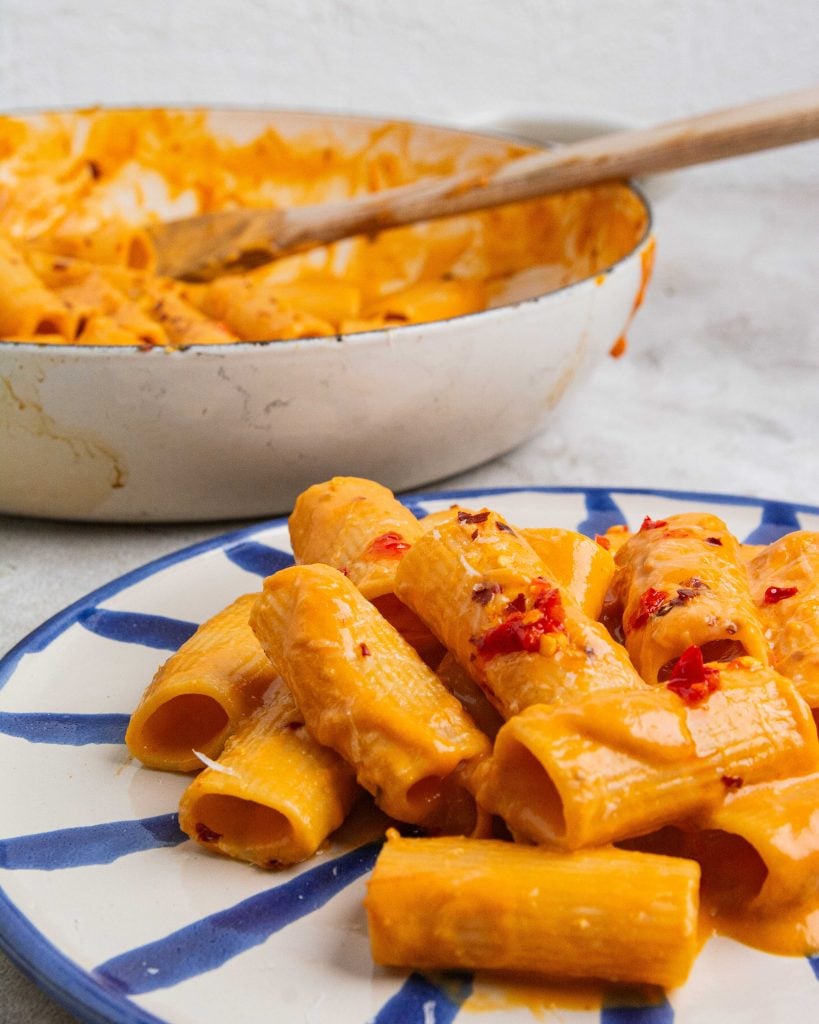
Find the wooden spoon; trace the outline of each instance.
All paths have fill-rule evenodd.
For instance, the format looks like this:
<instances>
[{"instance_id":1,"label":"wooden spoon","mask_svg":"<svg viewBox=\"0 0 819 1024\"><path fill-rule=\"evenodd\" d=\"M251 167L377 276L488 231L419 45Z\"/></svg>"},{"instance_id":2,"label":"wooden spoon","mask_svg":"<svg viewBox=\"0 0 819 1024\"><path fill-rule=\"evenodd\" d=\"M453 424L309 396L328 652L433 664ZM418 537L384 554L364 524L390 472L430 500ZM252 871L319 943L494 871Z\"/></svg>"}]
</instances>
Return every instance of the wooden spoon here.
<instances>
[{"instance_id":1,"label":"wooden spoon","mask_svg":"<svg viewBox=\"0 0 819 1024\"><path fill-rule=\"evenodd\" d=\"M158 273L188 280L204 280L261 265L281 256L357 234L378 232L386 228L478 210L601 182L663 171L819 138L819 88L800 92L648 128L618 132L516 158L489 175L467 173L421 181L339 202L279 209L236 209L152 225L148 228L158 251Z\"/></svg>"}]
</instances>

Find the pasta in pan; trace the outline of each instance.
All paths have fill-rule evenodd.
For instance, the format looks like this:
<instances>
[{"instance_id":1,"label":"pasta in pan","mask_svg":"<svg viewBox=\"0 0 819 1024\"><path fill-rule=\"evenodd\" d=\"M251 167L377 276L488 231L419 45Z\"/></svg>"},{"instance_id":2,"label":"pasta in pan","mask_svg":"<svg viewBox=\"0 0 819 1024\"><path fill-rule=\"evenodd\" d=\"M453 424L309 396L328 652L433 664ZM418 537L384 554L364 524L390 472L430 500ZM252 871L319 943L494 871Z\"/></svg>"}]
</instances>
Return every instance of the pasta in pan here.
<instances>
[{"instance_id":1,"label":"pasta in pan","mask_svg":"<svg viewBox=\"0 0 819 1024\"><path fill-rule=\"evenodd\" d=\"M132 722L129 744L148 765L190 770L146 742L146 711L172 697L209 692L229 720L209 750L191 756L204 766L181 799L180 824L201 846L269 868L311 857L341 823L363 790L388 817L388 834L369 883L366 904L373 958L378 964L424 969L461 968L540 978L589 977L617 983L675 986L685 982L705 931L718 931L770 951L795 955L819 952L818 819L819 740L811 705L816 622L813 585L816 535L798 532L752 551L743 549L721 521L705 515L649 520L635 533L617 529L595 543L565 530L518 528L490 509L451 508L420 520L375 482L338 476L301 494L289 523L296 561L211 620L158 672ZM439 647L416 646L402 633L402 608L417 618ZM193 738L198 707L181 699L175 732ZM269 667L249 689L246 674L262 655ZM648 589L665 593L666 611L644 599ZM782 611L790 600L796 629Z\"/></svg>"},{"instance_id":2,"label":"pasta in pan","mask_svg":"<svg viewBox=\"0 0 819 1024\"><path fill-rule=\"evenodd\" d=\"M241 207L276 207L328 201L404 184L424 176L465 170L486 173L528 149L504 140L472 144L455 133L446 145L432 141L428 152L416 152L410 127L397 123L358 127L358 139L344 141L333 127L292 137L270 125L252 138L235 139L216 130L205 111L90 110L28 118L0 117L0 339L52 344L121 345L175 349L193 345L310 338L362 332L459 316L543 293L596 274L631 250L645 232L648 216L638 197L622 184L608 184L477 214L392 230L323 247L190 290L156 274L157 260L147 226L153 220ZM55 273L103 275L118 293L89 308L91 289L85 288L78 310L76 296L42 271L46 259ZM135 306L150 325L112 314L111 303ZM120 271L114 284L109 271Z\"/></svg>"}]
</instances>

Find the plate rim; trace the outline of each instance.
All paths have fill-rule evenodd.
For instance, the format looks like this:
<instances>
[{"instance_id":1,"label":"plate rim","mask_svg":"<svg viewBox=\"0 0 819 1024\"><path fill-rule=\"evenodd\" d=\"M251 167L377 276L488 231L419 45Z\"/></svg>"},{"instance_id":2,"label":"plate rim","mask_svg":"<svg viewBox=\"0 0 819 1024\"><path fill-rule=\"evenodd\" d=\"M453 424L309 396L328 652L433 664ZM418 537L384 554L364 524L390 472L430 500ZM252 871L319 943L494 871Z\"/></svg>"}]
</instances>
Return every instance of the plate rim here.
<instances>
[{"instance_id":1,"label":"plate rim","mask_svg":"<svg viewBox=\"0 0 819 1024\"><path fill-rule=\"evenodd\" d=\"M0 884L0 949L19 970L59 1005L87 1024L175 1024L174 1019L156 1016L132 1000L109 989L49 940L18 907ZM267 530L286 526L288 515L281 515L233 530L228 530L154 558L108 581L72 602L29 632L0 657L0 692L9 680L24 655L43 651L75 621L81 611L175 565ZM409 507L429 501L525 493L550 494L650 496L710 504L726 504L742 507L776 505L793 512L819 516L819 506L809 503L720 492L667 488L566 485L499 485L429 489L396 494L398 501Z\"/></svg>"}]
</instances>

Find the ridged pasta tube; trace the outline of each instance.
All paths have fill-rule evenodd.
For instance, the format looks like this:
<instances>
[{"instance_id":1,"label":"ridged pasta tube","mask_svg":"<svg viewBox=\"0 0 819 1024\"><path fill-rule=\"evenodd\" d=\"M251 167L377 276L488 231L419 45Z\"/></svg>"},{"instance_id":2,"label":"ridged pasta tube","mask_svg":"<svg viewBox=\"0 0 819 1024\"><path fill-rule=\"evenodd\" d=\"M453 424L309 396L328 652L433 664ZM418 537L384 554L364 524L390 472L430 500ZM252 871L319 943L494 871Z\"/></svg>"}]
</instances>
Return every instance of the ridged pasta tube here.
<instances>
[{"instance_id":1,"label":"ridged pasta tube","mask_svg":"<svg viewBox=\"0 0 819 1024\"><path fill-rule=\"evenodd\" d=\"M552 978L597 978L609 981L677 986L686 979L698 947L697 930L699 867L693 861L605 848L568 855L496 840L401 838L393 833L378 857L365 900L373 959L379 964L420 969L453 968L488 970Z\"/></svg>"},{"instance_id":2,"label":"ridged pasta tube","mask_svg":"<svg viewBox=\"0 0 819 1024\"><path fill-rule=\"evenodd\" d=\"M628 660L625 650L552 579L546 566L523 536L496 513L486 509L473 513L462 511L424 532L399 562L396 578L396 595L421 617L468 673L473 677L502 716L507 719L534 703L562 703L599 690L638 690L645 686Z\"/></svg>"},{"instance_id":3,"label":"ridged pasta tube","mask_svg":"<svg viewBox=\"0 0 819 1024\"><path fill-rule=\"evenodd\" d=\"M199 751L212 759L219 756L229 735L235 731L240 721L261 705L265 693L277 674L248 624L249 614L257 594L242 596L207 621L160 667L131 717L125 739L131 753L148 767L185 772L200 770L203 764L193 751Z\"/></svg>"},{"instance_id":4,"label":"ridged pasta tube","mask_svg":"<svg viewBox=\"0 0 819 1024\"><path fill-rule=\"evenodd\" d=\"M220 757L196 777L180 799L179 826L194 840L212 850L265 867L296 863L313 855L331 832L342 824L359 791L351 768L333 751L316 743L305 729L296 705L281 678L269 689L264 705L250 716L229 739Z\"/></svg>"},{"instance_id":5,"label":"ridged pasta tube","mask_svg":"<svg viewBox=\"0 0 819 1024\"><path fill-rule=\"evenodd\" d=\"M750 593L749 586L738 543L719 517L702 513L686 513L654 521L648 519L617 553L613 588L622 609L622 625L628 654L642 677L651 684L665 680L672 664L691 644L701 647L706 661L729 661L744 653L766 664L769 650Z\"/></svg>"},{"instance_id":6,"label":"ridged pasta tube","mask_svg":"<svg viewBox=\"0 0 819 1024\"><path fill-rule=\"evenodd\" d=\"M633 837L718 807L729 790L736 786L813 772L819 767L819 742L809 710L788 679L745 657L732 664L719 666L720 686L702 703L691 707L664 687L627 694L597 694L565 707L533 706L506 722L496 737L493 755L483 772L478 797L484 808L503 817L515 836L569 850Z\"/></svg>"},{"instance_id":7,"label":"ridged pasta tube","mask_svg":"<svg viewBox=\"0 0 819 1024\"><path fill-rule=\"evenodd\" d=\"M251 626L292 692L308 728L317 741L332 748L354 766L358 780L388 815L441 831L472 832L478 816L473 797L466 788L470 769L490 752L489 741L415 651L341 572L328 566L317 564L288 567L267 578L261 595L251 614Z\"/></svg>"}]
</instances>

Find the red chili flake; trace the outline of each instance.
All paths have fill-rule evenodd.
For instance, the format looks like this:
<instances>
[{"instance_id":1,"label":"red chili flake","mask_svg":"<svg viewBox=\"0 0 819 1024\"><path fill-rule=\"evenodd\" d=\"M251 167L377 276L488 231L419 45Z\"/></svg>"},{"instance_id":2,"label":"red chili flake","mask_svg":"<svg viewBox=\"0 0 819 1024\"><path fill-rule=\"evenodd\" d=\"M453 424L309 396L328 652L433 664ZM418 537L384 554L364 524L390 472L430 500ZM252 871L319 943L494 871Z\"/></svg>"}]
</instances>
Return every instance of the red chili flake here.
<instances>
[{"instance_id":1,"label":"red chili flake","mask_svg":"<svg viewBox=\"0 0 819 1024\"><path fill-rule=\"evenodd\" d=\"M370 656L372 652L368 646L365 642L361 642L359 646L361 654L364 657Z\"/></svg>"},{"instance_id":2,"label":"red chili flake","mask_svg":"<svg viewBox=\"0 0 819 1024\"><path fill-rule=\"evenodd\" d=\"M462 510L457 513L457 519L460 524L482 524L489 518L490 512L486 510L476 513L470 513Z\"/></svg>"},{"instance_id":3,"label":"red chili flake","mask_svg":"<svg viewBox=\"0 0 819 1024\"><path fill-rule=\"evenodd\" d=\"M745 781L740 777L736 776L724 775L721 776L721 780L726 789L732 790L741 788Z\"/></svg>"},{"instance_id":4,"label":"red chili flake","mask_svg":"<svg viewBox=\"0 0 819 1024\"><path fill-rule=\"evenodd\" d=\"M629 629L637 629L645 626L649 619L658 613L668 598L667 592L649 587L640 597L637 609L630 619Z\"/></svg>"},{"instance_id":5,"label":"red chili flake","mask_svg":"<svg viewBox=\"0 0 819 1024\"><path fill-rule=\"evenodd\" d=\"M667 525L667 520L652 520L649 516L645 516L640 527L640 533L651 529L655 529L663 527Z\"/></svg>"},{"instance_id":6,"label":"red chili flake","mask_svg":"<svg viewBox=\"0 0 819 1024\"><path fill-rule=\"evenodd\" d=\"M717 546L722 546L722 540L717 537L706 537L706 543Z\"/></svg>"},{"instance_id":7,"label":"red chili flake","mask_svg":"<svg viewBox=\"0 0 819 1024\"><path fill-rule=\"evenodd\" d=\"M216 842L222 838L221 834L215 832L208 827L204 823L198 822L195 827L197 838L200 842L207 843L211 843Z\"/></svg>"},{"instance_id":8,"label":"red chili flake","mask_svg":"<svg viewBox=\"0 0 819 1024\"><path fill-rule=\"evenodd\" d=\"M471 594L471 600L482 606L487 605L494 594L500 593L502 589L499 583L495 583L488 585L479 583L473 586Z\"/></svg>"},{"instance_id":9,"label":"red chili flake","mask_svg":"<svg viewBox=\"0 0 819 1024\"><path fill-rule=\"evenodd\" d=\"M470 539L474 541L475 540L476 540L479 534L478 533L478 529L476 528L470 535Z\"/></svg>"},{"instance_id":10,"label":"red chili flake","mask_svg":"<svg viewBox=\"0 0 819 1024\"><path fill-rule=\"evenodd\" d=\"M605 536L597 534L594 539L595 539L596 543L606 550L610 550L611 546L611 542L609 538Z\"/></svg>"},{"instance_id":11,"label":"red chili flake","mask_svg":"<svg viewBox=\"0 0 819 1024\"><path fill-rule=\"evenodd\" d=\"M401 534L391 531L376 537L368 546L364 553L364 558L401 558L406 551L411 547L410 543L406 542Z\"/></svg>"},{"instance_id":12,"label":"red chili flake","mask_svg":"<svg viewBox=\"0 0 819 1024\"><path fill-rule=\"evenodd\" d=\"M500 532L508 532L514 534L514 531L511 526L501 520L496 520L496 529Z\"/></svg>"},{"instance_id":13,"label":"red chili flake","mask_svg":"<svg viewBox=\"0 0 819 1024\"><path fill-rule=\"evenodd\" d=\"M794 586L790 587L784 587L770 586L765 590L764 597L764 604L767 605L775 604L785 599L793 596L798 592L798 588Z\"/></svg>"},{"instance_id":14,"label":"red chili flake","mask_svg":"<svg viewBox=\"0 0 819 1024\"><path fill-rule=\"evenodd\" d=\"M541 638L548 633L565 631L564 624L565 614L558 590L542 580L535 580L532 588L535 595L530 611L525 610L526 600L522 594L507 606L505 620L475 640L480 658L487 660L499 655L526 651L532 653L539 651ZM531 612L538 612L533 618Z\"/></svg>"},{"instance_id":15,"label":"red chili flake","mask_svg":"<svg viewBox=\"0 0 819 1024\"><path fill-rule=\"evenodd\" d=\"M93 180L98 180L102 175L102 168L95 160L87 160L87 166L90 174Z\"/></svg>"},{"instance_id":16,"label":"red chili flake","mask_svg":"<svg viewBox=\"0 0 819 1024\"><path fill-rule=\"evenodd\" d=\"M690 645L680 656L672 668L670 677L665 685L689 706L695 706L706 700L711 693L719 688L719 670L704 665L701 648L696 645Z\"/></svg>"}]
</instances>

